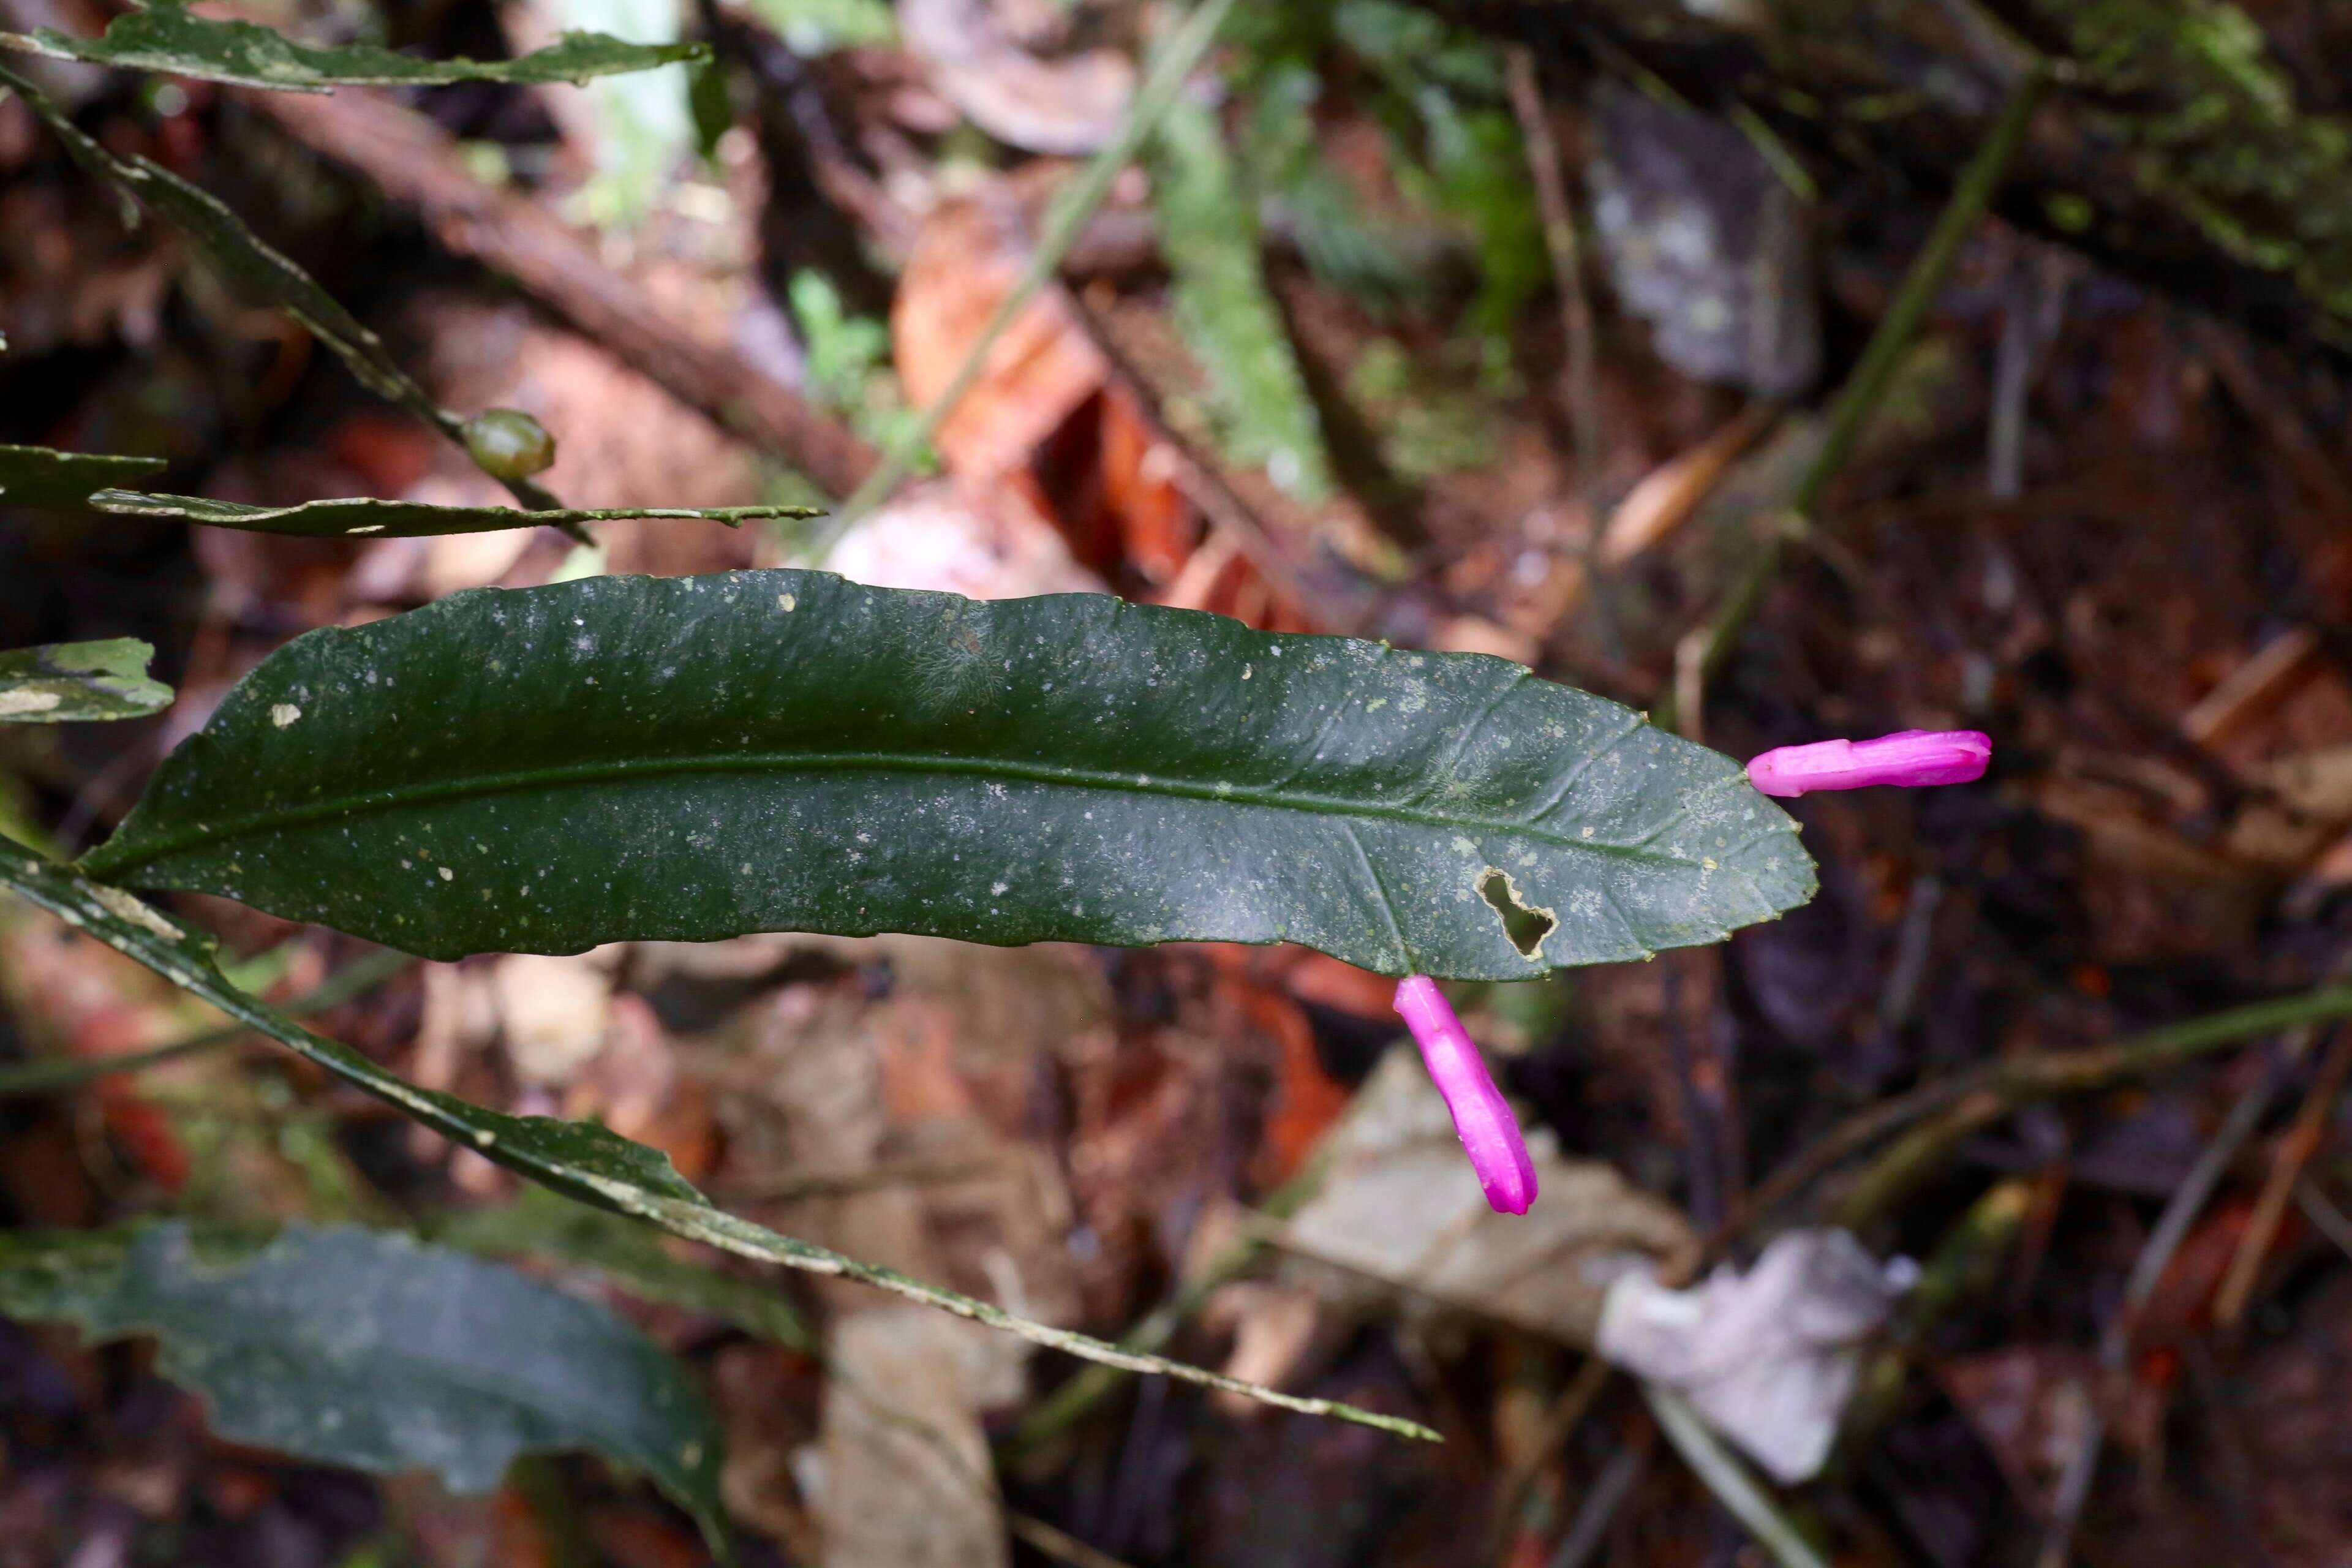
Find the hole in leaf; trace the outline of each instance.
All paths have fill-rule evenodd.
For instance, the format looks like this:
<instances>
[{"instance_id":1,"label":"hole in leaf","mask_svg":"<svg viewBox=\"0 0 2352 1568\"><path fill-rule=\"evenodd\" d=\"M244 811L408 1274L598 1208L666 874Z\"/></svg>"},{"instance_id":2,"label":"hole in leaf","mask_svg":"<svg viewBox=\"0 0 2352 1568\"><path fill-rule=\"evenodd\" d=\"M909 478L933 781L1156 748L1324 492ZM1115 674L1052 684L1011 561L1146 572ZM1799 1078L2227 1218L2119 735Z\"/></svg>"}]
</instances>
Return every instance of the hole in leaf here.
<instances>
[{"instance_id":1,"label":"hole in leaf","mask_svg":"<svg viewBox=\"0 0 2352 1568\"><path fill-rule=\"evenodd\" d=\"M1559 924L1556 915L1550 910L1529 906L1521 900L1511 876L1499 868L1488 867L1477 882L1477 890L1500 919L1507 937L1521 954L1532 961L1539 956L1543 942Z\"/></svg>"}]
</instances>

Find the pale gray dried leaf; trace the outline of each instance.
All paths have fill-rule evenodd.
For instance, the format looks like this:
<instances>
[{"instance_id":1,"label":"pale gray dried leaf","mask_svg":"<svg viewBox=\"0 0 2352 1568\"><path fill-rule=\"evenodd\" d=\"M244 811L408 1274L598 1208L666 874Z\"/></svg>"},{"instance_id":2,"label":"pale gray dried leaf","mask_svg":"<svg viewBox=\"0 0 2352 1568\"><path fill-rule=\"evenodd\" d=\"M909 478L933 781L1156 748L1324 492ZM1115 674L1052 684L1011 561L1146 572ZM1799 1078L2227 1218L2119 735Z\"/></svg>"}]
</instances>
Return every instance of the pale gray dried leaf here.
<instances>
[{"instance_id":1,"label":"pale gray dried leaf","mask_svg":"<svg viewBox=\"0 0 2352 1568\"><path fill-rule=\"evenodd\" d=\"M1287 1247L1448 1304L1579 1345L1592 1344L1609 1283L1627 1268L1688 1252L1696 1238L1679 1209L1633 1185L1611 1164L1563 1157L1548 1129L1528 1138L1541 1195L1524 1217L1491 1211L1457 1137L1448 1110L1413 1050L1401 1047L1388 1053L1321 1149L1327 1173L1316 1195L1286 1225L1278 1238Z\"/></svg>"}]
</instances>

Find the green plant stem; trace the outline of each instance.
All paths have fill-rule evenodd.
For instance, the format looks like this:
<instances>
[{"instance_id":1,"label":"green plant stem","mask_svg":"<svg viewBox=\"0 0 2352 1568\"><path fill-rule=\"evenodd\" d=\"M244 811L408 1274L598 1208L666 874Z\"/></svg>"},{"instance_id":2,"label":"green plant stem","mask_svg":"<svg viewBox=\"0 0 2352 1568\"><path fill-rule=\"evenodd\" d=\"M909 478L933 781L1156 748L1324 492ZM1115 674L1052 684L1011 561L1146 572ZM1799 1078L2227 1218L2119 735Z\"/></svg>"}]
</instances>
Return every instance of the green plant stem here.
<instances>
[{"instance_id":1,"label":"green plant stem","mask_svg":"<svg viewBox=\"0 0 2352 1568\"><path fill-rule=\"evenodd\" d=\"M1866 1107L1781 1165L1731 1214L1708 1246L1712 1257L1831 1169L1896 1131L1983 1091L2009 1091L2018 1098L2000 1101L2005 1108L2077 1090L2099 1088L2126 1077L2149 1072L2271 1030L2352 1016L2352 987L2336 985L2249 1004L2170 1025L2091 1050L2023 1057L1983 1066ZM1982 1124L1970 1124L1963 1137Z\"/></svg>"},{"instance_id":2,"label":"green plant stem","mask_svg":"<svg viewBox=\"0 0 2352 1568\"><path fill-rule=\"evenodd\" d=\"M1891 1211L1919 1182L1945 1165L1958 1144L2032 1102L2100 1089L2263 1034L2352 1016L2352 986L2332 986L2211 1014L2088 1051L2029 1056L1993 1064L1906 1099L1906 1108L1930 1117L1890 1145L1860 1174L1834 1207L1835 1222L1857 1230ZM1829 1142L1848 1142L1839 1131Z\"/></svg>"},{"instance_id":3,"label":"green plant stem","mask_svg":"<svg viewBox=\"0 0 2352 1568\"><path fill-rule=\"evenodd\" d=\"M982 375L989 353L1005 329L1054 275L1086 224L1182 89L1184 81L1214 40L1235 0L1204 0L1173 30L1149 66L1116 135L1057 195L1045 216L1041 235L1024 270L974 341L945 391L924 410L919 419L887 445L880 460L806 545L803 558L820 565L843 537L883 501L909 473L916 458Z\"/></svg>"},{"instance_id":4,"label":"green plant stem","mask_svg":"<svg viewBox=\"0 0 2352 1568\"><path fill-rule=\"evenodd\" d=\"M1809 523L1827 487L1849 459L1907 348L1958 258L1962 245L1987 208L2021 144L2052 79L2048 67L2037 63L2021 75L1999 116L1960 176L1936 223L1830 408L1822 446L1797 480L1788 505ZM1760 542L1707 630L1699 663L1701 691L1732 657L1750 618L1779 570L1784 549L1777 531ZM1674 730L1678 720L1674 694L1668 693L1654 710L1654 723Z\"/></svg>"},{"instance_id":5,"label":"green plant stem","mask_svg":"<svg viewBox=\"0 0 2352 1568\"><path fill-rule=\"evenodd\" d=\"M1217 1289L1250 1272L1269 1245L1254 1230L1225 1247L1204 1269L1153 1309L1118 1342L1121 1349L1149 1354L1162 1352L1177 1332ZM1127 1370L1098 1363L1086 1366L1036 1405L999 1447L1000 1457L1007 1463L1016 1461L1085 1419L1136 1374ZM1319 1161L1309 1164L1256 1207L1265 1219L1283 1220L1297 1213L1318 1191L1325 1173Z\"/></svg>"},{"instance_id":6,"label":"green plant stem","mask_svg":"<svg viewBox=\"0 0 2352 1568\"><path fill-rule=\"evenodd\" d=\"M0 1100L68 1091L102 1077L130 1072L229 1044L252 1032L242 1025L230 1025L208 1029L153 1049L107 1058L46 1058L0 1068ZM395 950L381 949L354 961L309 992L288 1001L281 1009L290 1016L305 1016L325 1012L382 984L418 961Z\"/></svg>"},{"instance_id":7,"label":"green plant stem","mask_svg":"<svg viewBox=\"0 0 2352 1568\"><path fill-rule=\"evenodd\" d=\"M1948 1230L1923 1268L1917 1284L1906 1294L1887 1342L1870 1359L1843 1423L1834 1470L1847 1472L1899 1410L1911 1374L1931 1333L1966 1305L1990 1290L2024 1226L2032 1205L2032 1182L2013 1177L1994 1184Z\"/></svg>"},{"instance_id":8,"label":"green plant stem","mask_svg":"<svg viewBox=\"0 0 2352 1568\"><path fill-rule=\"evenodd\" d=\"M2074 1530L2095 1475L2111 1402L2124 1379L2132 1334L2168 1267L2236 1157L2261 1121L2283 1081L2288 1063L2306 1053L2315 1032L2305 1029L2244 1089L2220 1128L2172 1194L2135 1261L2121 1299L2103 1328L2095 1354L2100 1383L2091 1402L2091 1414L2060 1478L2051 1510L2051 1521L2036 1561L2040 1568L2066 1568Z\"/></svg>"},{"instance_id":9,"label":"green plant stem","mask_svg":"<svg viewBox=\"0 0 2352 1568\"><path fill-rule=\"evenodd\" d=\"M1830 1568L1827 1561L1801 1535L1762 1487L1680 1394L1661 1385L1644 1382L1641 1388L1662 1430L1710 1493L1751 1532L1783 1568Z\"/></svg>"}]
</instances>

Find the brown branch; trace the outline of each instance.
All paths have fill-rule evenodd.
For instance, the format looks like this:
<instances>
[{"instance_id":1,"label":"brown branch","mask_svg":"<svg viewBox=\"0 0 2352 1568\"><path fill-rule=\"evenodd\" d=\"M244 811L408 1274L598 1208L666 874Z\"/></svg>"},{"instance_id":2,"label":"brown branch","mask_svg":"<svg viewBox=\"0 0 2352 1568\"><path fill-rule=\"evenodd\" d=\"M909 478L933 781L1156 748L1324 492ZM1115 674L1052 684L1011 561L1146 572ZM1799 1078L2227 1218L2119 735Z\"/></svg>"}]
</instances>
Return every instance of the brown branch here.
<instances>
[{"instance_id":1,"label":"brown branch","mask_svg":"<svg viewBox=\"0 0 2352 1568\"><path fill-rule=\"evenodd\" d=\"M325 157L368 178L395 205L414 210L442 247L510 276L536 300L677 396L791 465L832 496L846 495L875 467L878 456L858 435L729 347L705 342L663 310L646 290L604 264L589 241L527 195L482 184L460 165L453 140L429 121L377 94L347 89L329 96L236 89L236 100Z\"/></svg>"}]
</instances>

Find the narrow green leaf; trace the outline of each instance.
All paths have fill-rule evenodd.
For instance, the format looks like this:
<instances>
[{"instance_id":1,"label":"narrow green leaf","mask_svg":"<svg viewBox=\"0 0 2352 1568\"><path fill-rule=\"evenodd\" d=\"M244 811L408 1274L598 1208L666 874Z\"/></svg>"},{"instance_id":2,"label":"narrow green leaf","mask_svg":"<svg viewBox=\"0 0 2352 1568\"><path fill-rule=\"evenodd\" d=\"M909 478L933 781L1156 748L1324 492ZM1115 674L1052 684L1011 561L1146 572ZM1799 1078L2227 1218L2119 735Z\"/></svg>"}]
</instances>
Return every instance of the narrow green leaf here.
<instances>
[{"instance_id":1,"label":"narrow green leaf","mask_svg":"<svg viewBox=\"0 0 2352 1568\"><path fill-rule=\"evenodd\" d=\"M254 22L198 17L181 4L162 3L119 16L100 38L77 37L45 26L31 37L0 33L0 47L95 64L281 90L326 91L343 85L415 86L483 80L539 84L573 82L708 57L707 47L692 44L635 45L591 32L567 32L552 46L511 60L425 59L363 44L328 47L303 45Z\"/></svg>"},{"instance_id":2,"label":"narrow green leaf","mask_svg":"<svg viewBox=\"0 0 2352 1568\"><path fill-rule=\"evenodd\" d=\"M1435 1441L1438 1434L1418 1424L1335 1402L1300 1397L1030 1321L973 1299L777 1233L717 1210L677 1173L666 1155L593 1124L504 1114L407 1083L348 1047L305 1029L222 979L210 940L186 931L141 900L0 838L0 883L153 970L247 1026L281 1043L334 1076L400 1110L411 1119L554 1191L749 1258L852 1279L1075 1355L1134 1372L1164 1374L1307 1414L1331 1416L1410 1437Z\"/></svg>"},{"instance_id":3,"label":"narrow green leaf","mask_svg":"<svg viewBox=\"0 0 2352 1568\"><path fill-rule=\"evenodd\" d=\"M1181 98L1169 108L1150 146L1153 196L1161 248L1173 275L1175 321L1209 375L1217 400L1222 446L1234 461L1264 467L1282 488L1307 499L1328 490L1329 470L1318 419L1282 318L1264 281L1255 205L1244 195L1212 111Z\"/></svg>"},{"instance_id":4,"label":"narrow green leaf","mask_svg":"<svg viewBox=\"0 0 2352 1568\"><path fill-rule=\"evenodd\" d=\"M170 466L163 458L69 453L35 447L0 445L0 506L79 510L94 492L137 482L162 473Z\"/></svg>"},{"instance_id":5,"label":"narrow green leaf","mask_svg":"<svg viewBox=\"0 0 2352 1568\"><path fill-rule=\"evenodd\" d=\"M59 139L76 163L129 203L131 218L141 203L164 216L199 247L234 293L248 305L285 310L343 363L356 380L376 395L434 424L462 448L466 447L466 423L439 406L390 354L378 336L358 321L298 265L249 230L232 210L208 194L141 154L120 159L78 127L28 80L0 66L0 86L13 89ZM526 479L507 485L524 504L536 509L552 506L551 498Z\"/></svg>"},{"instance_id":6,"label":"narrow green leaf","mask_svg":"<svg viewBox=\"0 0 2352 1568\"><path fill-rule=\"evenodd\" d=\"M458 1492L491 1491L518 1455L591 1449L642 1471L699 1521L714 1550L726 1540L719 1488L722 1436L698 1391L674 1358L613 1311L497 1265L383 1231L292 1225L270 1241L199 1233L176 1221L114 1230L0 1237L0 1309L18 1319L71 1321L94 1341L154 1335L165 1375L203 1394L217 1434L310 1459L381 1473L430 1468Z\"/></svg>"},{"instance_id":7,"label":"narrow green leaf","mask_svg":"<svg viewBox=\"0 0 2352 1568\"><path fill-rule=\"evenodd\" d=\"M822 1337L784 1295L765 1282L722 1272L709 1264L676 1258L662 1246L662 1233L645 1223L562 1199L544 1189L532 1187L507 1205L457 1213L434 1233L436 1242L485 1256L533 1258L588 1270L646 1301L715 1317L755 1335L809 1355L822 1353Z\"/></svg>"},{"instance_id":8,"label":"narrow green leaf","mask_svg":"<svg viewBox=\"0 0 2352 1568\"><path fill-rule=\"evenodd\" d=\"M1380 972L1505 979L1712 941L1809 898L1813 876L1789 817L1748 785L1738 763L1648 726L1636 713L1486 656L1408 653L1358 640L1258 633L1223 617L1080 595L993 602L865 587L823 574L777 570L678 579L600 578L532 589L476 591L361 627L314 631L266 659L165 763L119 831L84 862L102 880L208 891L438 959L487 951L570 952L614 940L709 940L760 931L913 931L987 942L1298 942ZM1555 928L1522 950L1506 929L1512 900Z\"/></svg>"},{"instance_id":9,"label":"narrow green leaf","mask_svg":"<svg viewBox=\"0 0 2352 1568\"><path fill-rule=\"evenodd\" d=\"M715 521L732 526L746 519L802 518L822 515L822 508L769 505L701 510L647 508L533 510L444 505L362 498L330 499L290 506L269 507L183 496L107 490L90 496L89 507L110 514L184 520L190 523L279 534L318 537L361 536L399 537L465 533L576 522L635 519Z\"/></svg>"},{"instance_id":10,"label":"narrow green leaf","mask_svg":"<svg viewBox=\"0 0 2352 1568\"><path fill-rule=\"evenodd\" d=\"M358 379L376 394L439 423L456 424L390 356L378 336L356 320L295 263L256 236L223 203L141 154L121 160L79 129L29 82L1 66L0 75L63 142L73 159L94 177L165 216L200 246L247 303L287 310L345 363Z\"/></svg>"},{"instance_id":11,"label":"narrow green leaf","mask_svg":"<svg viewBox=\"0 0 2352 1568\"><path fill-rule=\"evenodd\" d=\"M174 697L171 687L147 678L145 671L153 653L152 646L139 639L119 638L0 651L0 721L37 722L110 721L142 717L167 708Z\"/></svg>"}]
</instances>

